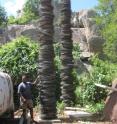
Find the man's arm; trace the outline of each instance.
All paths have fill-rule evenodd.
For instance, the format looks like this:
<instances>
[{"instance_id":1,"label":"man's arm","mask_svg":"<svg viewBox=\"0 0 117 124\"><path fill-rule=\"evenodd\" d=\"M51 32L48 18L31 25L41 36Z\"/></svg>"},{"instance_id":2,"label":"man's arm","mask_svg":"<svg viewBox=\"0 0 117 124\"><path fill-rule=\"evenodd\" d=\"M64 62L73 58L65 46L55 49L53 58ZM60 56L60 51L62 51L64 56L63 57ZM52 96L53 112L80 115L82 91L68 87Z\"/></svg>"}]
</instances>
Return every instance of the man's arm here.
<instances>
[{"instance_id":1,"label":"man's arm","mask_svg":"<svg viewBox=\"0 0 117 124\"><path fill-rule=\"evenodd\" d=\"M26 100L20 93L20 97L22 101L22 102L26 102Z\"/></svg>"},{"instance_id":2,"label":"man's arm","mask_svg":"<svg viewBox=\"0 0 117 124\"><path fill-rule=\"evenodd\" d=\"M33 85L35 85L40 82L40 77L38 76L32 84Z\"/></svg>"},{"instance_id":3,"label":"man's arm","mask_svg":"<svg viewBox=\"0 0 117 124\"><path fill-rule=\"evenodd\" d=\"M21 97L22 102L25 102L26 100L22 95L22 89L20 84L18 87L18 95L20 99Z\"/></svg>"}]
</instances>

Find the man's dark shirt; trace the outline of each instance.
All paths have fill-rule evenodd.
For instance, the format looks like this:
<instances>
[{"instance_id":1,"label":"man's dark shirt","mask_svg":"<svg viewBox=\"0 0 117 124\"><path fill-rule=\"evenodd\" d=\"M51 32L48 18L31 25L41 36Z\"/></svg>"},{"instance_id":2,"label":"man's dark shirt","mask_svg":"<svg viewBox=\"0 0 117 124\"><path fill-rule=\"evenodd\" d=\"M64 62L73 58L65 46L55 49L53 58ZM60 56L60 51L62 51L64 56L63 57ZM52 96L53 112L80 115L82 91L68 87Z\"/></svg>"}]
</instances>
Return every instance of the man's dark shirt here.
<instances>
[{"instance_id":1,"label":"man's dark shirt","mask_svg":"<svg viewBox=\"0 0 117 124\"><path fill-rule=\"evenodd\" d=\"M23 83L25 82L21 82L18 87L18 93L24 97L26 99L32 99L32 95L31 90L32 84L29 82Z\"/></svg>"}]
</instances>

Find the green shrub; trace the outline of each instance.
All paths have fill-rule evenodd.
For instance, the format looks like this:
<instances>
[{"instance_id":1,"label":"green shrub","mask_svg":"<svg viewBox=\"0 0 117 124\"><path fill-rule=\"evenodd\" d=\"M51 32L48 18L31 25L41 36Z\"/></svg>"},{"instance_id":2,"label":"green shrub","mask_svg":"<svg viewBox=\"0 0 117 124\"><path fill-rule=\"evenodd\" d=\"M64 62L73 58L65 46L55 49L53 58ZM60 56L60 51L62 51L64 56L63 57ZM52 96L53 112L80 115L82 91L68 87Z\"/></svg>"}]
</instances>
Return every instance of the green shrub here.
<instances>
[{"instance_id":1,"label":"green shrub","mask_svg":"<svg viewBox=\"0 0 117 124\"><path fill-rule=\"evenodd\" d=\"M65 105L63 102L57 102L57 108L58 114L63 114L64 113Z\"/></svg>"},{"instance_id":2,"label":"green shrub","mask_svg":"<svg viewBox=\"0 0 117 124\"><path fill-rule=\"evenodd\" d=\"M99 102L101 103L91 104L87 106L86 107L87 111L94 113L98 113L102 114L103 112L104 106L104 102Z\"/></svg>"},{"instance_id":3,"label":"green shrub","mask_svg":"<svg viewBox=\"0 0 117 124\"><path fill-rule=\"evenodd\" d=\"M110 63L107 61L100 60L99 58L96 57L92 58L91 62L93 67L89 74L85 74L78 77L79 82L77 86L76 84L76 92L75 90L77 102L76 104L80 104L81 106L92 105L100 103L104 103L104 101L107 95L107 90L102 89L96 86L95 87L95 83L98 83L106 85L111 85L112 80L117 76L117 65Z\"/></svg>"},{"instance_id":4,"label":"green shrub","mask_svg":"<svg viewBox=\"0 0 117 124\"><path fill-rule=\"evenodd\" d=\"M14 83L18 83L21 78L21 75L24 73L29 73L33 79L37 73L37 66L38 54L39 48L37 44L32 41L28 38L21 36L23 37L20 37L7 44L2 46L0 49L0 68L11 75L12 78Z\"/></svg>"}]
</instances>

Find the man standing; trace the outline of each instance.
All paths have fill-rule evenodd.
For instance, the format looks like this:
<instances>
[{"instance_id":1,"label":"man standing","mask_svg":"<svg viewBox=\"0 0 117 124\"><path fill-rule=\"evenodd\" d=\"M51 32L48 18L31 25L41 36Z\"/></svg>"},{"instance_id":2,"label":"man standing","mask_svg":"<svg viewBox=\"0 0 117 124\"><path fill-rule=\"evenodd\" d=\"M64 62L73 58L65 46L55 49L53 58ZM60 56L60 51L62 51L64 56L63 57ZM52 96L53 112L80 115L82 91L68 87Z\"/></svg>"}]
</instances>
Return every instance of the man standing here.
<instances>
[{"instance_id":1,"label":"man standing","mask_svg":"<svg viewBox=\"0 0 117 124\"><path fill-rule=\"evenodd\" d=\"M23 75L22 76L22 82L19 84L18 89L18 93L20 97L20 104L23 110L23 117L27 116L26 115L26 109L28 108L30 110L31 120L33 121L34 120L33 115L33 105L32 94L31 89L32 85L37 83L37 79L39 78L36 79L34 83L29 82L28 76L25 74Z\"/></svg>"}]
</instances>

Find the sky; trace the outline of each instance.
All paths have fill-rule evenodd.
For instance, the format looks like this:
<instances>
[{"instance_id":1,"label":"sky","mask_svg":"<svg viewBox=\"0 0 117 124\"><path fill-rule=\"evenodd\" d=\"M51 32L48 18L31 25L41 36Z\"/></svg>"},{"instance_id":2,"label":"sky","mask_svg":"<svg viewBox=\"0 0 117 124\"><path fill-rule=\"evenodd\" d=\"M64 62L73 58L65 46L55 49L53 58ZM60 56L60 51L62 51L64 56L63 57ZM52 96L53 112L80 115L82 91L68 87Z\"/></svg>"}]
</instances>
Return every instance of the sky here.
<instances>
[{"instance_id":1,"label":"sky","mask_svg":"<svg viewBox=\"0 0 117 124\"><path fill-rule=\"evenodd\" d=\"M8 15L12 15L16 16L16 12L19 10L21 10L25 2L25 0L0 0L0 5L4 6L8 14ZM79 10L92 8L98 4L98 0L71 0L72 11L79 11Z\"/></svg>"}]
</instances>

